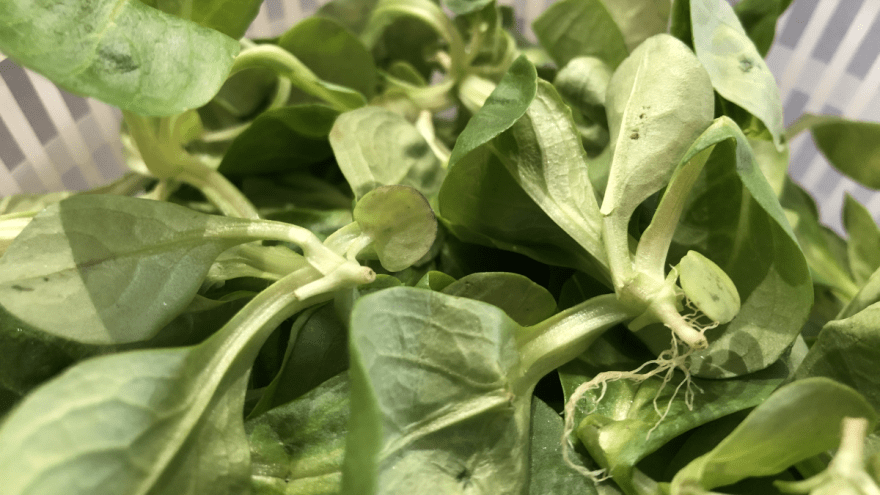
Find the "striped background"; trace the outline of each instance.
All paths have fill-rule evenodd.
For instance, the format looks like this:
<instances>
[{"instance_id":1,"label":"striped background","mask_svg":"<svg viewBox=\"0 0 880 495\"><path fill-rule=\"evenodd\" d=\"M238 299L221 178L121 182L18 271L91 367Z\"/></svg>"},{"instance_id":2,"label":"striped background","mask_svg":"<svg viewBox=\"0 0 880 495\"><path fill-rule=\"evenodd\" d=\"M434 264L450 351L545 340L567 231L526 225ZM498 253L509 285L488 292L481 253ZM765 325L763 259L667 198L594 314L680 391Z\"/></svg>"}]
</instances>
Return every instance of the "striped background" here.
<instances>
[{"instance_id":1,"label":"striped background","mask_svg":"<svg viewBox=\"0 0 880 495\"><path fill-rule=\"evenodd\" d=\"M22 69L0 54L0 197L16 193L90 188L107 182L123 174L122 154L118 139L119 111L95 100L79 98L57 88L41 76ZM768 56L768 64L776 77L785 108L785 120L788 125L804 112L835 114L857 119L880 122L880 0L794 0L791 8L779 21L776 40ZM863 187L844 177L828 166L807 134L792 141L791 175L818 200L823 222L841 232L840 216L843 196L847 191L869 208L876 220L880 220L880 193ZM265 0L260 13L247 35L256 37L273 36L281 33L296 20L314 11L328 0ZM506 0L502 2L513 6L518 14L517 23L522 30L553 1Z\"/></svg>"}]
</instances>

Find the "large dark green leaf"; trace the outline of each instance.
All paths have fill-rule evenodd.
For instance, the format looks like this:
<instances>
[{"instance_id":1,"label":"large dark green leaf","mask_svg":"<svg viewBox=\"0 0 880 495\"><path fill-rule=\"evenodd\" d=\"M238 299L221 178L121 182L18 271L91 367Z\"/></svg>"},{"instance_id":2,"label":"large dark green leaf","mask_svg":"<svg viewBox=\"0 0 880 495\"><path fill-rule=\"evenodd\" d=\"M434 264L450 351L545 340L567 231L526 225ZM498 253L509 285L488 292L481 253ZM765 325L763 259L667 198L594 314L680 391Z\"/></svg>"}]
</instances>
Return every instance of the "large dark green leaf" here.
<instances>
[{"instance_id":1,"label":"large dark green leaf","mask_svg":"<svg viewBox=\"0 0 880 495\"><path fill-rule=\"evenodd\" d=\"M863 417L868 419L871 428L876 423L877 414L859 394L850 388L825 378L812 378L797 381L778 390L759 406L729 435L708 453L693 461L677 473L671 484L671 495L691 494L697 486L707 490L715 487L727 485L746 478L773 475L798 462L835 447L839 444L841 421L846 417Z\"/></svg>"},{"instance_id":2,"label":"large dark green leaf","mask_svg":"<svg viewBox=\"0 0 880 495\"><path fill-rule=\"evenodd\" d=\"M248 220L206 215L170 203L107 195L75 196L49 207L34 219L0 259L0 302L10 313L37 328L66 339L95 344L111 344L137 341L151 337L189 304L215 258L224 250L234 245L258 239L247 233Z\"/></svg>"},{"instance_id":3,"label":"large dark green leaf","mask_svg":"<svg viewBox=\"0 0 880 495\"><path fill-rule=\"evenodd\" d=\"M329 107L318 104L304 104L270 110L263 113L240 135L233 141L224 156L218 170L225 175L252 175L288 171L321 162L332 156L332 150L328 142L328 136L339 112Z\"/></svg>"},{"instance_id":4,"label":"large dark green leaf","mask_svg":"<svg viewBox=\"0 0 880 495\"><path fill-rule=\"evenodd\" d=\"M87 2L71 1L41 2L37 3L27 0L11 0L0 3L0 51L69 90L97 98L126 110L145 115L170 115L205 104L219 89L228 74L239 48L238 41L219 32L159 11L137 1L98 0Z\"/></svg>"},{"instance_id":5,"label":"large dark green leaf","mask_svg":"<svg viewBox=\"0 0 880 495\"><path fill-rule=\"evenodd\" d=\"M499 309L485 303L414 288L393 288L366 296L357 303L352 315L351 342L352 413L343 472L343 493L384 494L417 493L427 487L439 494L519 494L527 487L530 390L513 390L519 361L513 334L519 327Z\"/></svg>"},{"instance_id":6,"label":"large dark green leaf","mask_svg":"<svg viewBox=\"0 0 880 495\"><path fill-rule=\"evenodd\" d=\"M343 373L329 379L310 392L297 399L275 408L260 416L245 423L245 430L249 438L251 458L251 485L254 495L329 495L339 493L350 407L349 394L350 384L347 374Z\"/></svg>"},{"instance_id":7,"label":"large dark green leaf","mask_svg":"<svg viewBox=\"0 0 880 495\"><path fill-rule=\"evenodd\" d=\"M378 75L372 56L360 40L336 21L321 17L310 17L298 23L279 38L278 45L292 53L315 73L322 80L354 89L362 93L368 100L375 95Z\"/></svg>"},{"instance_id":8,"label":"large dark green leaf","mask_svg":"<svg viewBox=\"0 0 880 495\"><path fill-rule=\"evenodd\" d=\"M217 30L232 38L237 39L241 38L259 12L262 0L141 0L146 4L181 18L191 20L203 26Z\"/></svg>"},{"instance_id":9,"label":"large dark green leaf","mask_svg":"<svg viewBox=\"0 0 880 495\"><path fill-rule=\"evenodd\" d=\"M554 3L534 21L532 27L541 44L560 67L565 65L574 58L584 56L591 56L601 59L613 69L628 55L623 35L601 0L564 0Z\"/></svg>"},{"instance_id":10,"label":"large dark green leaf","mask_svg":"<svg viewBox=\"0 0 880 495\"><path fill-rule=\"evenodd\" d=\"M367 24L372 10L378 2L378 0L333 0L321 6L318 10L317 15L333 19L354 33L359 34Z\"/></svg>"}]
</instances>

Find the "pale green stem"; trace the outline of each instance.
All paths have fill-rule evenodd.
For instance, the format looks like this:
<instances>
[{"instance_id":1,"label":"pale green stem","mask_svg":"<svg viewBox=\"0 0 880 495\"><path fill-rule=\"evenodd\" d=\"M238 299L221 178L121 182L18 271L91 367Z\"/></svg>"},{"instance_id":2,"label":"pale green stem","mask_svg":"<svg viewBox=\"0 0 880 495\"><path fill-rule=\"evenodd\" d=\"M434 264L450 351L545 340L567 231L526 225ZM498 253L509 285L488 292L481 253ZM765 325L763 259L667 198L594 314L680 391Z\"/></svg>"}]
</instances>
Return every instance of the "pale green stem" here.
<instances>
[{"instance_id":1,"label":"pale green stem","mask_svg":"<svg viewBox=\"0 0 880 495\"><path fill-rule=\"evenodd\" d=\"M348 102L323 86L323 82L310 69L291 53L275 45L259 45L242 51L235 59L231 69L230 76L240 71L251 68L267 68L272 70L280 76L286 77L293 85L310 94L324 100L340 112L344 112L353 109Z\"/></svg>"},{"instance_id":2,"label":"pale green stem","mask_svg":"<svg viewBox=\"0 0 880 495\"><path fill-rule=\"evenodd\" d=\"M259 219L260 217L255 207L245 195L222 174L193 157L188 163L188 167L178 175L176 179L187 183L201 190L205 197L223 213L228 216L251 219Z\"/></svg>"},{"instance_id":3,"label":"pale green stem","mask_svg":"<svg viewBox=\"0 0 880 495\"><path fill-rule=\"evenodd\" d=\"M635 257L635 270L659 278L664 277L666 258L677 226L686 201L707 160L713 148L709 148L698 154L685 165L677 170L671 179L649 226L640 238Z\"/></svg>"},{"instance_id":4,"label":"pale green stem","mask_svg":"<svg viewBox=\"0 0 880 495\"><path fill-rule=\"evenodd\" d=\"M180 143L163 142L158 139L149 118L123 111L125 122L139 152L150 172L162 179L177 179L200 189L207 199L225 214L234 217L253 219L258 219L259 215L252 203L230 182L216 170L206 165L199 159L188 154L180 147ZM159 128L160 134L168 125L163 121Z\"/></svg>"},{"instance_id":5,"label":"pale green stem","mask_svg":"<svg viewBox=\"0 0 880 495\"><path fill-rule=\"evenodd\" d=\"M618 292L635 277L635 273L630 247L628 229L628 225L631 214L625 215L615 210L603 218L603 237L608 264L615 291Z\"/></svg>"},{"instance_id":6,"label":"pale green stem","mask_svg":"<svg viewBox=\"0 0 880 495\"><path fill-rule=\"evenodd\" d=\"M620 303L614 294L606 294L589 299L534 326L523 328L516 336L523 373L518 381L520 389L534 386L541 377L575 358L587 350L592 343L608 329L635 316Z\"/></svg>"}]
</instances>

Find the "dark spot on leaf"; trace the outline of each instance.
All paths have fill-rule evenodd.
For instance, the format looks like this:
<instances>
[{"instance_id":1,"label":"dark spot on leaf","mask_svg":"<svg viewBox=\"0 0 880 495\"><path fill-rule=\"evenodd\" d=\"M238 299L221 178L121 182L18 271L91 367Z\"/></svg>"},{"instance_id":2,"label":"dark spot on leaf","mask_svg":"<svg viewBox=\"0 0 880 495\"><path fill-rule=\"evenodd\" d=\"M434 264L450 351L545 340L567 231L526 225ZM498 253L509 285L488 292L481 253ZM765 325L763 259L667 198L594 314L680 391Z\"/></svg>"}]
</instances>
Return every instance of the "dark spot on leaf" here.
<instances>
[{"instance_id":1,"label":"dark spot on leaf","mask_svg":"<svg viewBox=\"0 0 880 495\"><path fill-rule=\"evenodd\" d=\"M638 140L639 138L639 134L637 130L630 135L630 139L634 140Z\"/></svg>"},{"instance_id":2,"label":"dark spot on leaf","mask_svg":"<svg viewBox=\"0 0 880 495\"><path fill-rule=\"evenodd\" d=\"M49 280L49 277L43 277L43 281L46 282L50 281Z\"/></svg>"},{"instance_id":3,"label":"dark spot on leaf","mask_svg":"<svg viewBox=\"0 0 880 495\"><path fill-rule=\"evenodd\" d=\"M644 119L646 115L645 113L641 113L639 116L640 119Z\"/></svg>"},{"instance_id":4,"label":"dark spot on leaf","mask_svg":"<svg viewBox=\"0 0 880 495\"><path fill-rule=\"evenodd\" d=\"M710 294L711 299L716 302L720 301L720 300L719 296L713 293L714 294Z\"/></svg>"},{"instance_id":5,"label":"dark spot on leaf","mask_svg":"<svg viewBox=\"0 0 880 495\"><path fill-rule=\"evenodd\" d=\"M462 484L463 488L469 485L470 479L471 474L467 468L463 468L456 476L456 481Z\"/></svg>"},{"instance_id":6,"label":"dark spot on leaf","mask_svg":"<svg viewBox=\"0 0 880 495\"><path fill-rule=\"evenodd\" d=\"M26 287L19 285L12 285L11 288L15 290L25 292L30 292L35 290L32 288Z\"/></svg>"},{"instance_id":7,"label":"dark spot on leaf","mask_svg":"<svg viewBox=\"0 0 880 495\"><path fill-rule=\"evenodd\" d=\"M103 63L109 72L118 73L127 73L139 69L139 65L135 61L128 53L124 53L119 51L115 51L110 47L105 46L100 49L98 53L99 58Z\"/></svg>"},{"instance_id":8,"label":"dark spot on leaf","mask_svg":"<svg viewBox=\"0 0 880 495\"><path fill-rule=\"evenodd\" d=\"M752 60L745 56L742 56L739 60L739 67L742 72L749 72L754 66Z\"/></svg>"}]
</instances>

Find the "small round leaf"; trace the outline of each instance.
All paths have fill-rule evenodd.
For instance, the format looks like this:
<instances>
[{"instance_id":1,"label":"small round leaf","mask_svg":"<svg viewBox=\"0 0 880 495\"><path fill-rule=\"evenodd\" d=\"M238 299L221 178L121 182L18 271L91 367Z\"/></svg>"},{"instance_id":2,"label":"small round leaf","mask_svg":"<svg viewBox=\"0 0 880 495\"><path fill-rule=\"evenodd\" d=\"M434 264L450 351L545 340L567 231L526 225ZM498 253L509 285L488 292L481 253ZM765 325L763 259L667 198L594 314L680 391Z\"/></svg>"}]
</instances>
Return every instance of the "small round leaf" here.
<instances>
[{"instance_id":1,"label":"small round leaf","mask_svg":"<svg viewBox=\"0 0 880 495\"><path fill-rule=\"evenodd\" d=\"M418 261L428 252L434 241L437 231L437 223L436 218L426 198L414 188L407 186L393 185L379 187L364 195L354 208L353 217L366 235L373 239L373 246L383 267L392 272L403 270Z\"/></svg>"},{"instance_id":2,"label":"small round leaf","mask_svg":"<svg viewBox=\"0 0 880 495\"><path fill-rule=\"evenodd\" d=\"M701 311L712 320L722 324L727 323L736 316L740 308L740 299L736 286L726 273L712 261L696 251L689 251L681 260L678 266L680 284L688 299Z\"/></svg>"}]
</instances>

